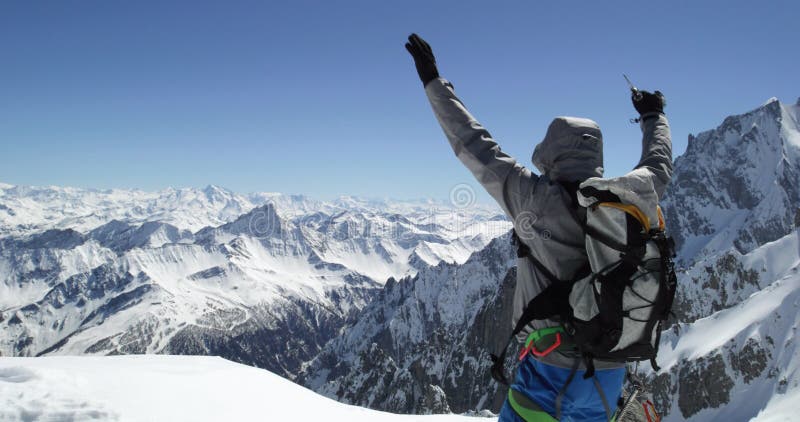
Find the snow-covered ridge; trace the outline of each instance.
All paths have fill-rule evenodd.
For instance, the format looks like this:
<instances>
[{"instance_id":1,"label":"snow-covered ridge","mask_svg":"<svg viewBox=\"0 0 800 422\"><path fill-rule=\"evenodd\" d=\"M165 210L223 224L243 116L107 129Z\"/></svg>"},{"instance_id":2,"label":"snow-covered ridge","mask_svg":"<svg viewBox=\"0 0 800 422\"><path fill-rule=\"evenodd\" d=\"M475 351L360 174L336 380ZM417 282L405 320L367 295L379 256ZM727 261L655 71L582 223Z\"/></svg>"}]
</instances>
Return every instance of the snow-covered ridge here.
<instances>
[{"instance_id":1,"label":"snow-covered ridge","mask_svg":"<svg viewBox=\"0 0 800 422\"><path fill-rule=\"evenodd\" d=\"M343 404L330 400L267 371L213 357L185 356L119 356L102 358L92 357L0 358L0 421L53 420L106 421L192 421L309 421L313 420L365 422L476 422L486 419L456 415L417 416L386 413Z\"/></svg>"}]
</instances>

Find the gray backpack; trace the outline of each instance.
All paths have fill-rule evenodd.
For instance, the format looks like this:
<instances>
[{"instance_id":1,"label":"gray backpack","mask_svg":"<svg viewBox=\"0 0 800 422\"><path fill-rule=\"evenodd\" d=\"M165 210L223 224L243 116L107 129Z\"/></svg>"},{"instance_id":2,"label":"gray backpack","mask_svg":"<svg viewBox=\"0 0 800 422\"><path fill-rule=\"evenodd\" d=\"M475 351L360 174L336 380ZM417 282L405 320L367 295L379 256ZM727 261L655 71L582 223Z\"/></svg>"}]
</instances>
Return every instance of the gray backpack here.
<instances>
[{"instance_id":1,"label":"gray backpack","mask_svg":"<svg viewBox=\"0 0 800 422\"><path fill-rule=\"evenodd\" d=\"M585 245L592 273L572 283L568 299L569 308L562 316L565 325L587 362L587 368L593 369L592 360L597 359L626 362L649 360L654 369L658 369L655 360L659 345L662 326L670 314L676 287L676 277L673 264L674 246L672 239L666 236L664 219L656 201L652 201L653 196L640 194L631 188L628 178L611 179L590 179L582 184L577 193L577 202L585 211L584 229L586 234Z\"/></svg>"},{"instance_id":2,"label":"gray backpack","mask_svg":"<svg viewBox=\"0 0 800 422\"><path fill-rule=\"evenodd\" d=\"M673 264L674 246L672 239L666 236L664 220L658 205L658 199L649 178L640 177L635 171L623 177L611 179L590 178L578 187L564 186L569 191L574 192L575 216L584 228L588 265L571 280L559 280L536 257L514 233L518 256L529 259L542 274L551 280L550 286L528 303L516 325L509 342L533 320L553 318L559 319L586 364L586 379L594 375L594 359L624 362L648 360L657 371L656 359L662 326L670 314L676 287L676 277ZM501 370L508 343L499 357L492 354L492 373L495 379L501 382L507 380Z\"/></svg>"}]
</instances>

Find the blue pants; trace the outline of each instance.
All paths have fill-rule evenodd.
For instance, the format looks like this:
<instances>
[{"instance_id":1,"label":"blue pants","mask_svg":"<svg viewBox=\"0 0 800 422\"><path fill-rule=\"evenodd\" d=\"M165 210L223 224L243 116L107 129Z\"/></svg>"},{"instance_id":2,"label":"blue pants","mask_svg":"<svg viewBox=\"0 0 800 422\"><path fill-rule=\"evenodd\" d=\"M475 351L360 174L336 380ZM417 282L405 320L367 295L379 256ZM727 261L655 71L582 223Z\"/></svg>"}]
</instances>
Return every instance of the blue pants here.
<instances>
[{"instance_id":1,"label":"blue pants","mask_svg":"<svg viewBox=\"0 0 800 422\"><path fill-rule=\"evenodd\" d=\"M581 421L594 422L609 421L595 378L612 413L616 410L618 400L621 394L626 372L625 367L616 369L596 370L594 379L583 379L584 371L578 369L567 387L561 400L560 421L576 422ZM572 370L545 364L529 356L520 363L516 378L511 388L526 395L554 418L557 414L556 407L556 399L567 381ZM523 422L506 399L499 416L499 422Z\"/></svg>"}]
</instances>

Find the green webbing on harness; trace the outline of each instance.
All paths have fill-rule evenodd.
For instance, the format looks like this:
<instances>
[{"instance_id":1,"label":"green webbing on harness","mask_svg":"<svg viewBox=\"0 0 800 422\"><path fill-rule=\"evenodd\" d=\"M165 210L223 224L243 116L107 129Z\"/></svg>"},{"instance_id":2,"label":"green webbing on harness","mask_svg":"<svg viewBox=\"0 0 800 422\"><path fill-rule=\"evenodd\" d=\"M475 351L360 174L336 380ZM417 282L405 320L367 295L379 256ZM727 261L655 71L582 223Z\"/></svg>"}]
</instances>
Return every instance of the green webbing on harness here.
<instances>
[{"instance_id":1,"label":"green webbing on harness","mask_svg":"<svg viewBox=\"0 0 800 422\"><path fill-rule=\"evenodd\" d=\"M522 393L517 391L512 388L509 388L508 401L513 410L523 419L527 422L558 422L554 417L545 412L534 402Z\"/></svg>"},{"instance_id":2,"label":"green webbing on harness","mask_svg":"<svg viewBox=\"0 0 800 422\"><path fill-rule=\"evenodd\" d=\"M529 334L525 342L525 347L528 348L533 341L534 344L544 337L558 333L565 333L565 329L561 326L554 326L540 329L533 331Z\"/></svg>"}]
</instances>

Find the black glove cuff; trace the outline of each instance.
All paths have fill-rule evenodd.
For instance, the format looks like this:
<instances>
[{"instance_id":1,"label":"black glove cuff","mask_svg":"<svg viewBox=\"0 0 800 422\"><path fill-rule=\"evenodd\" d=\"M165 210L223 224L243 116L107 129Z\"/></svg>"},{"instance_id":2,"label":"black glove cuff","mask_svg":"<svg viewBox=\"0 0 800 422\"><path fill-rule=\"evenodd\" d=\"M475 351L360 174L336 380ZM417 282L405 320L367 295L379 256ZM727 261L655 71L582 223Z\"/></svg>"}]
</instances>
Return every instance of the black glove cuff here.
<instances>
[{"instance_id":1,"label":"black glove cuff","mask_svg":"<svg viewBox=\"0 0 800 422\"><path fill-rule=\"evenodd\" d=\"M656 118L665 114L663 112L653 111L654 112L650 112L642 114L639 119L640 123L650 119L651 118Z\"/></svg>"}]
</instances>

